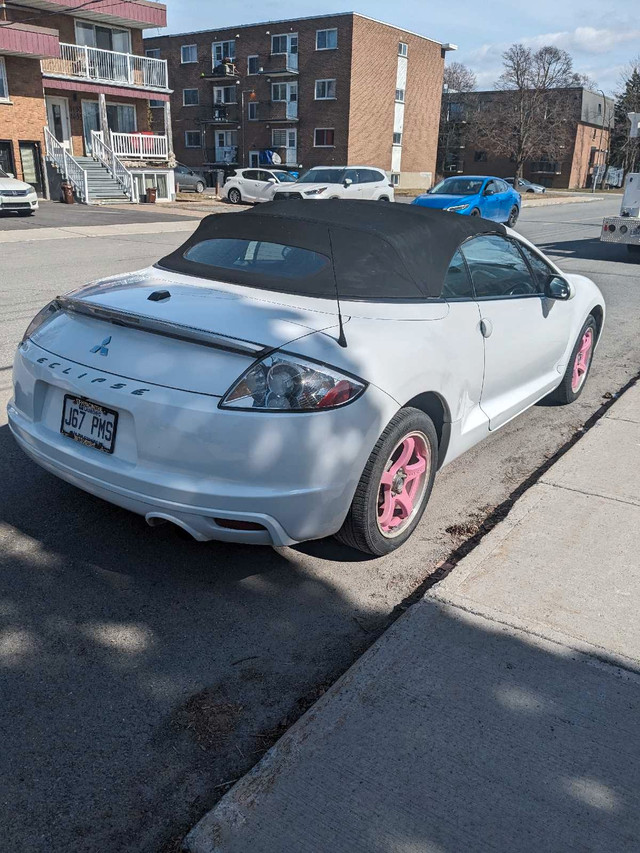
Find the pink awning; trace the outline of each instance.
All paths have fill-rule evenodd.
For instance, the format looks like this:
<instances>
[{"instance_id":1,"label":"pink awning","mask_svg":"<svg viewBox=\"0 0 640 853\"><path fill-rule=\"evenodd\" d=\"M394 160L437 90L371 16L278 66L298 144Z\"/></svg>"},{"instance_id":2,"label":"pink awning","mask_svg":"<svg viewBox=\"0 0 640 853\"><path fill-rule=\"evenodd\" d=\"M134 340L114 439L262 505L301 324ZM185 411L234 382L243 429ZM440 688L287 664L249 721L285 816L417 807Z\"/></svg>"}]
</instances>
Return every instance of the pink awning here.
<instances>
[{"instance_id":1,"label":"pink awning","mask_svg":"<svg viewBox=\"0 0 640 853\"><path fill-rule=\"evenodd\" d=\"M109 96L113 96L138 99L148 99L164 101L169 101L171 95L150 90L93 83L88 83L77 80L68 80L49 78L44 77L43 82L45 90L67 90L77 92L86 92L98 94L102 93Z\"/></svg>"},{"instance_id":2,"label":"pink awning","mask_svg":"<svg viewBox=\"0 0 640 853\"><path fill-rule=\"evenodd\" d=\"M39 0L34 5L33 0L12 0L12 5L31 6L36 5L39 9L64 13L71 10L83 10L79 14L84 18L95 20L102 20L109 23L133 26L142 29L146 28L167 27L167 14L166 5L152 0L93 0L80 5L77 0Z\"/></svg>"},{"instance_id":3,"label":"pink awning","mask_svg":"<svg viewBox=\"0 0 640 853\"><path fill-rule=\"evenodd\" d=\"M25 56L34 58L60 57L59 34L57 30L50 29L29 25L25 23L14 22L9 25L0 26L0 54L9 55Z\"/></svg>"}]
</instances>

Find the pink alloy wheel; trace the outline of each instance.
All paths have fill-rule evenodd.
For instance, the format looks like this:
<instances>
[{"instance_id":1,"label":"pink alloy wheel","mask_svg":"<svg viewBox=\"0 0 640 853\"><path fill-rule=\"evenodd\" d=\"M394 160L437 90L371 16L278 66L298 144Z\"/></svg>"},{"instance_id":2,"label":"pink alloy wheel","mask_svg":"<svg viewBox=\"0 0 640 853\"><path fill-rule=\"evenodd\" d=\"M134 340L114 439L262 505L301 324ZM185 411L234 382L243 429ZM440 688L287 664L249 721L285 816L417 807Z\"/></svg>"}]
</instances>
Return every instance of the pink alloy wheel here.
<instances>
[{"instance_id":1,"label":"pink alloy wheel","mask_svg":"<svg viewBox=\"0 0 640 853\"><path fill-rule=\"evenodd\" d=\"M585 380L591 358L593 346L593 329L588 327L583 336L574 362L571 388L574 393L578 391Z\"/></svg>"},{"instance_id":2,"label":"pink alloy wheel","mask_svg":"<svg viewBox=\"0 0 640 853\"><path fill-rule=\"evenodd\" d=\"M378 509L377 522L380 532L386 537L391 538L400 534L409 524L420 507L430 475L430 448L426 436L420 432L411 432L400 441L390 456L388 460L381 478L378 496Z\"/></svg>"}]
</instances>

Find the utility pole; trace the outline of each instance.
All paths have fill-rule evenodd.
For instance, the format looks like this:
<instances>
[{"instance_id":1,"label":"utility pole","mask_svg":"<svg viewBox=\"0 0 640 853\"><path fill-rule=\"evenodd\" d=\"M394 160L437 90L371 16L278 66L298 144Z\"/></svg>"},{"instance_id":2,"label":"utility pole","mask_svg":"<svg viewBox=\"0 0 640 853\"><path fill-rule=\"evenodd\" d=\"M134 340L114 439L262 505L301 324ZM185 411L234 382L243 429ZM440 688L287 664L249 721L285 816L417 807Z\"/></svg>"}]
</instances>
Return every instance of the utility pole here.
<instances>
[{"instance_id":1,"label":"utility pole","mask_svg":"<svg viewBox=\"0 0 640 853\"><path fill-rule=\"evenodd\" d=\"M604 185L604 178L606 174L606 165L608 150L603 152L602 148L607 110L607 101L606 96L603 90L598 90L599 94L601 94L603 98L602 119L601 124L599 145L598 154L604 153L604 162L602 163L603 171L603 177L602 182ZM597 163L594 163L594 172L592 184L592 194L595 194L596 190L599 167Z\"/></svg>"}]
</instances>

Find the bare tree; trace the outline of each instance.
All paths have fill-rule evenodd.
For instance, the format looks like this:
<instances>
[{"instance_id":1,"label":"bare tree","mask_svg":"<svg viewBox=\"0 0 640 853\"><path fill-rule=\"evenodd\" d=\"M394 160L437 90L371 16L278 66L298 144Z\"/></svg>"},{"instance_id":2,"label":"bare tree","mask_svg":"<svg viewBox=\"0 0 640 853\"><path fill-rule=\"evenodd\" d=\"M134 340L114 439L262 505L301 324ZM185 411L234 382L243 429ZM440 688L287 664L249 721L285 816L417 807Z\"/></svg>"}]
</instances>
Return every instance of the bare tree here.
<instances>
[{"instance_id":1,"label":"bare tree","mask_svg":"<svg viewBox=\"0 0 640 853\"><path fill-rule=\"evenodd\" d=\"M566 100L560 96L559 90L582 85L582 78L574 72L572 58L567 52L554 46L545 46L535 51L521 44L513 44L503 55L503 72L495 85L497 91L477 100L477 108L471 119L474 137L495 155L511 158L515 165L515 175L521 178L525 162L536 159L558 160L570 141L570 124L568 120Z\"/></svg>"},{"instance_id":2,"label":"bare tree","mask_svg":"<svg viewBox=\"0 0 640 853\"><path fill-rule=\"evenodd\" d=\"M629 113L640 113L640 56L629 64L621 76L619 90L616 97L615 116L614 127L611 140L611 162L627 171L637 171L640 167L640 139L630 137L631 124L628 117Z\"/></svg>"},{"instance_id":3,"label":"bare tree","mask_svg":"<svg viewBox=\"0 0 640 853\"><path fill-rule=\"evenodd\" d=\"M468 108L468 94L475 90L477 83L476 75L471 69L459 62L454 62L444 67L443 92L439 132L437 170L440 176L445 173L449 156L460 148L461 134L462 130L460 120Z\"/></svg>"}]
</instances>

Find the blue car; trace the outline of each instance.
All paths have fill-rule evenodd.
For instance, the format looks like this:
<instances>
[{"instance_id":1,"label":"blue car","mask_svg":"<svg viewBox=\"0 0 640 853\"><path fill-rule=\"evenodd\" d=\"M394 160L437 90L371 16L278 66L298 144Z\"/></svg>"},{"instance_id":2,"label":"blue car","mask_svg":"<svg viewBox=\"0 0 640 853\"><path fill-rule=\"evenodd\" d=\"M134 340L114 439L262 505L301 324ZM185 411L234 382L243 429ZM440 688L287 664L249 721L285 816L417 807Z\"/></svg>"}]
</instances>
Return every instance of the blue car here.
<instances>
[{"instance_id":1,"label":"blue car","mask_svg":"<svg viewBox=\"0 0 640 853\"><path fill-rule=\"evenodd\" d=\"M427 193L417 197L413 202L415 205L448 211L471 216L478 216L514 227L519 217L521 206L521 195L501 179L488 176L457 176L444 179Z\"/></svg>"}]
</instances>

